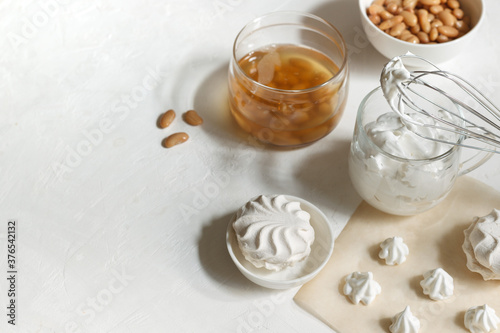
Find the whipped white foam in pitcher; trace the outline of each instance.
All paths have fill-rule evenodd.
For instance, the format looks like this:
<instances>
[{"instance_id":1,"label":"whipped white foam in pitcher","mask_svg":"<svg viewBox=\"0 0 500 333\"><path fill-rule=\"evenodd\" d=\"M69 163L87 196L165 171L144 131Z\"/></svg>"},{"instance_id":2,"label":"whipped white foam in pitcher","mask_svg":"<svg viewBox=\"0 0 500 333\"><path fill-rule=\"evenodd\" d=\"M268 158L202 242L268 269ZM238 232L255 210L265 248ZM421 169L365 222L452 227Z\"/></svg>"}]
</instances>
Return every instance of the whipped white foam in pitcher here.
<instances>
[{"instance_id":1,"label":"whipped white foam in pitcher","mask_svg":"<svg viewBox=\"0 0 500 333\"><path fill-rule=\"evenodd\" d=\"M433 140L423 139L421 135L439 140L447 140L450 136L448 132L444 132L432 127L424 127L418 128L418 133L413 126L404 122L400 116L393 112L388 112L378 117L376 121L369 123L365 126L365 130L368 136L373 143L386 153L399 157L410 159L426 159L438 156L449 150L451 146ZM436 125L436 123L432 118L416 113L410 113L405 116L427 125Z\"/></svg>"},{"instance_id":2,"label":"whipped white foam in pitcher","mask_svg":"<svg viewBox=\"0 0 500 333\"><path fill-rule=\"evenodd\" d=\"M367 138L359 138L352 148L349 165L352 181L361 196L381 210L395 214L408 215L416 213L422 210L423 206L432 206L443 198L451 188L457 172L450 172L450 168L458 168L458 163L451 163L446 159L432 159L449 151L451 146L434 141L423 139L407 126L395 112L389 111L366 125L365 130ZM436 128L424 128L427 136L440 139L449 133L441 133ZM433 122L432 118L410 113L406 115L426 123Z\"/></svg>"},{"instance_id":3,"label":"whipped white foam in pitcher","mask_svg":"<svg viewBox=\"0 0 500 333\"><path fill-rule=\"evenodd\" d=\"M459 168L458 155L455 148L449 158L439 158L452 149L452 145L443 142L458 142L459 135L439 128L439 122L431 117L414 111L401 102L400 87L409 80L410 74L398 57L387 64L381 78L381 91L376 91L366 103L363 116L372 121L364 122L363 129L351 147L349 170L354 187L363 198L374 206L386 212L403 215L411 215L427 209L435 205L443 199L451 189ZM436 109L434 114L443 119L453 122L449 113ZM387 109L387 112L376 116L370 116L371 112L380 113L379 109ZM378 98L376 103L370 102L371 98ZM445 102L439 101L436 105Z\"/></svg>"}]
</instances>

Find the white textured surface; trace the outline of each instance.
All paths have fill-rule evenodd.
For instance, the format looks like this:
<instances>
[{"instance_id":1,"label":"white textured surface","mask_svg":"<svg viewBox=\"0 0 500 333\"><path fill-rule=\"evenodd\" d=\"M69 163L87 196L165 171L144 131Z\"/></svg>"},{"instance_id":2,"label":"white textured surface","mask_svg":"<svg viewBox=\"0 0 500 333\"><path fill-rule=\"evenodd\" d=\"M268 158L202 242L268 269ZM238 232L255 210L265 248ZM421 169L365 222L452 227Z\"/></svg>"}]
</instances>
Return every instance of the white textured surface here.
<instances>
[{"instance_id":1,"label":"white textured surface","mask_svg":"<svg viewBox=\"0 0 500 333\"><path fill-rule=\"evenodd\" d=\"M362 97L376 86L385 59L368 44L361 27L355 0L274 1L219 0L151 1L112 0L106 1L17 1L0 1L0 186L0 269L6 271L6 226L8 218L18 219L18 326L8 326L5 314L0 317L0 332L325 332L330 330L295 305L291 299L297 289L282 292L266 290L247 281L232 264L225 247L225 230L231 214L249 199L259 194L282 193L299 196L317 205L330 218L338 235L359 202L347 176L347 155L356 109ZM263 148L238 130L228 115L225 99L226 70L234 37L245 22L261 14L282 9L307 11L320 15L337 25L350 48L351 84L346 113L338 128L326 138L305 149L284 152ZM499 1L486 0L488 16L476 44L445 67L463 75L499 104L500 86ZM206 121L202 127L189 127L180 118L166 131L155 126L158 115L171 107L179 114L194 106ZM500 158L496 155L487 165L475 171L473 175L500 190ZM166 151L159 142L171 132L187 131L191 137L187 143ZM0 304L7 304L6 279L0 278Z\"/></svg>"}]
</instances>

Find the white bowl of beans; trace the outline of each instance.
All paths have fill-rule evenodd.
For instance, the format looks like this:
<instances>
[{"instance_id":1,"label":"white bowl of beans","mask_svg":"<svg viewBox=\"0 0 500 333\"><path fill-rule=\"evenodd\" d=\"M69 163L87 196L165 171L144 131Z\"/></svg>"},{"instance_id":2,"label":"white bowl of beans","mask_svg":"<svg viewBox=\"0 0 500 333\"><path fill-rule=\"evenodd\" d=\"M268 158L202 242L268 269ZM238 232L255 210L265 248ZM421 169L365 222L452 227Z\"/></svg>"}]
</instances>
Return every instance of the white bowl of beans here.
<instances>
[{"instance_id":1,"label":"white bowl of beans","mask_svg":"<svg viewBox=\"0 0 500 333\"><path fill-rule=\"evenodd\" d=\"M362 24L367 37L376 50L389 59L410 52L426 59L434 63L441 63L447 61L460 54L467 46L477 33L484 17L484 4L482 0L359 0Z\"/></svg>"}]
</instances>

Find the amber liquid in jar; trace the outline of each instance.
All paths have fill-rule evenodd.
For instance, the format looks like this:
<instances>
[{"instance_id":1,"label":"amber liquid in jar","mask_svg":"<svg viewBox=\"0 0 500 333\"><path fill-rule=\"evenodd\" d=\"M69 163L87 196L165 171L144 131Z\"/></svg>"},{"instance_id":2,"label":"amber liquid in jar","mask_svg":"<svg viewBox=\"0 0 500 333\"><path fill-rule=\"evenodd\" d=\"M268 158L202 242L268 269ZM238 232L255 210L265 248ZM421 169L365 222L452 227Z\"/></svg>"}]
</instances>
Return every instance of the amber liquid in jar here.
<instances>
[{"instance_id":1,"label":"amber liquid in jar","mask_svg":"<svg viewBox=\"0 0 500 333\"><path fill-rule=\"evenodd\" d=\"M232 113L239 125L245 130L263 141L280 146L300 146L316 141L330 132L337 124L341 117L346 100L344 83L346 78L330 82L329 81L339 70L338 66L329 58L323 54L313 49L294 45L275 45L251 52L240 59L238 65L244 75L233 68L234 73L230 78L231 99L230 103Z\"/></svg>"}]
</instances>

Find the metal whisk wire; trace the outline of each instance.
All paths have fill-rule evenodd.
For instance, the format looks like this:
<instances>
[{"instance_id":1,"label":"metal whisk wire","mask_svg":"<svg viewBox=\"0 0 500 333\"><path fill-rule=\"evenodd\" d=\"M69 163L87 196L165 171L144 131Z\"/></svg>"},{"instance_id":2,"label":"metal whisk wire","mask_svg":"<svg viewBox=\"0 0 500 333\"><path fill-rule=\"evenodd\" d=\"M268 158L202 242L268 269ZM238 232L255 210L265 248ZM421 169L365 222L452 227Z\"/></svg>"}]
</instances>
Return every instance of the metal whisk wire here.
<instances>
[{"instance_id":1,"label":"metal whisk wire","mask_svg":"<svg viewBox=\"0 0 500 333\"><path fill-rule=\"evenodd\" d=\"M418 126L435 128L439 130L453 133L464 138L464 140L453 141L430 137L417 131L413 132L425 139L489 152L500 153L500 109L496 106L480 91L462 77L440 69L429 61L413 54L406 55L394 58L384 67L381 78L389 71L394 69L394 61L398 61L402 58L407 57L419 59L432 66L432 70L425 70L405 71L407 78L397 84L398 106L403 105L416 112L434 119L434 124L423 123L413 119L401 110L393 110L400 114L405 122ZM451 94L439 85L429 83L432 78L444 79L462 92L471 97L477 106L472 106L464 102L464 98ZM458 108L456 112L429 97L431 92L440 94L453 103ZM424 100L429 105L436 107L440 112L444 112L447 117L440 116L433 113L427 108L422 106ZM475 145L463 143L465 139L473 139L484 144L482 145ZM421 100L422 104L415 102L415 98ZM429 89L423 92L416 90L417 86L420 90ZM382 86L387 83L381 79ZM389 102L389 96L385 95Z\"/></svg>"}]
</instances>

